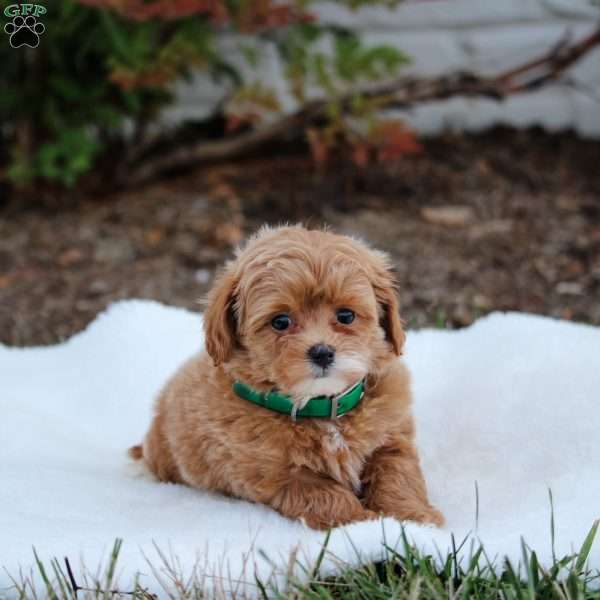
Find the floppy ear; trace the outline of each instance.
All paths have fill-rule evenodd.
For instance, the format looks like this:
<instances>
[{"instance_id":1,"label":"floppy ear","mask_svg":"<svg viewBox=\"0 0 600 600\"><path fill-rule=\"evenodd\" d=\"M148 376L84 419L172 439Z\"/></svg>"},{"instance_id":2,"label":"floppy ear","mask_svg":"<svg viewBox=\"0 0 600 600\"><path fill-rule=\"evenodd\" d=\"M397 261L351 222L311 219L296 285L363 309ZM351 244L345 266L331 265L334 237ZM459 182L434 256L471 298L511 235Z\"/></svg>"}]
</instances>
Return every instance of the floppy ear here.
<instances>
[{"instance_id":1,"label":"floppy ear","mask_svg":"<svg viewBox=\"0 0 600 600\"><path fill-rule=\"evenodd\" d=\"M233 307L236 282L234 275L228 270L219 275L213 287L208 295L208 303L203 322L205 334L205 341L206 349L216 366L228 360L235 346L237 338L237 325Z\"/></svg>"},{"instance_id":2,"label":"floppy ear","mask_svg":"<svg viewBox=\"0 0 600 600\"><path fill-rule=\"evenodd\" d=\"M405 335L399 313L399 305L395 281L390 269L387 264L382 268L377 270L373 283L376 299L382 311L380 319L380 324L386 334L386 338L391 344L395 354L401 356L405 339Z\"/></svg>"}]
</instances>

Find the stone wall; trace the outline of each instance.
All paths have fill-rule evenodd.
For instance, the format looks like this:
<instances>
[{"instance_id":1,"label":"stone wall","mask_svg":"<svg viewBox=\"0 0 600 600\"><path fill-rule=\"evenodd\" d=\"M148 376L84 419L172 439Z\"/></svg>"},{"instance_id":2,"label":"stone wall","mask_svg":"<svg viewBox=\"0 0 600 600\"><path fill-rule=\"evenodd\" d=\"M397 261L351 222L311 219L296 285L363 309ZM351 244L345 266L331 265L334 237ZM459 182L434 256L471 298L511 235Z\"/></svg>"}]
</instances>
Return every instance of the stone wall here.
<instances>
[{"instance_id":1,"label":"stone wall","mask_svg":"<svg viewBox=\"0 0 600 600\"><path fill-rule=\"evenodd\" d=\"M585 0L408 0L393 9L368 7L355 12L325 1L316 6L322 21L346 25L360 32L366 42L392 44L412 56L412 64L405 68L404 73L431 76L462 70L485 74L492 74L525 61L550 48L566 35L580 37L592 31L600 20L600 6ZM539 125L553 131L570 128L585 136L600 137L600 47L575 65L562 80L535 92L518 95L500 103L491 100L457 98L428 104L401 115L424 134L433 134L445 129L479 130L498 124L508 124L520 127ZM178 86L178 104L165 115L168 122L206 115L216 98L222 96L222 90L200 74L190 82ZM293 109L293 102L286 94L278 58L272 50L264 47L259 79L281 91L287 110Z\"/></svg>"}]
</instances>

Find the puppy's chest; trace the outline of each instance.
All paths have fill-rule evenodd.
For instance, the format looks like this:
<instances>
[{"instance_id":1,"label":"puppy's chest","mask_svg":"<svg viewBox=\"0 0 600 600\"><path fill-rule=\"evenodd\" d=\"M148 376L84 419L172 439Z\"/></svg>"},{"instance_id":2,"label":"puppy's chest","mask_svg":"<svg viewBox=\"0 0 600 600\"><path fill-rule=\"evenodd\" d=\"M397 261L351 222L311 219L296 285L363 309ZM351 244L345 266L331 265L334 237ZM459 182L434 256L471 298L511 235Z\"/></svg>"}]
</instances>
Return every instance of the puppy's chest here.
<instances>
[{"instance_id":1,"label":"puppy's chest","mask_svg":"<svg viewBox=\"0 0 600 600\"><path fill-rule=\"evenodd\" d=\"M348 443L343 431L341 431L339 426L334 422L324 424L321 440L321 446L324 451L330 453L337 453L341 451L347 451L349 448Z\"/></svg>"},{"instance_id":2,"label":"puppy's chest","mask_svg":"<svg viewBox=\"0 0 600 600\"><path fill-rule=\"evenodd\" d=\"M329 422L321 425L320 454L324 469L335 479L344 484L349 485L358 493L361 486L361 476L367 458L364 445L355 439L351 431L347 431L336 422Z\"/></svg>"}]
</instances>

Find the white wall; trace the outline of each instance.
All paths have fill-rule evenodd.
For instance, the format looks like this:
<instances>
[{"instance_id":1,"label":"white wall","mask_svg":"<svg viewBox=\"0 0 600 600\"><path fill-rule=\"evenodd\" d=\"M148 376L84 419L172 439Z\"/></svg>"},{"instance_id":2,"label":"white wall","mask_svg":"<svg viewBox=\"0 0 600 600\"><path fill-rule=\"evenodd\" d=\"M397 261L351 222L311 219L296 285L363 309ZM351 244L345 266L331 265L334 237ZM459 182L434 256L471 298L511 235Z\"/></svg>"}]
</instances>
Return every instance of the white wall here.
<instances>
[{"instance_id":1,"label":"white wall","mask_svg":"<svg viewBox=\"0 0 600 600\"><path fill-rule=\"evenodd\" d=\"M366 42L392 44L412 56L412 63L403 72L413 75L434 76L460 70L466 70L484 74L492 74L521 63L549 49L568 33L576 39L591 32L600 21L600 5L593 6L589 0L409 0L392 9L370 7L353 12L332 3L322 2L317 6L321 21L349 26L360 32ZM422 133L432 134L446 128L478 130L497 124L521 126L541 125L550 130L573 128L582 135L600 137L600 48L597 48L573 67L561 81L547 86L536 92L518 95L499 103L492 100L455 98L445 101L433 102L400 114ZM222 91L203 76L197 76L191 83L178 85L179 102L165 117L171 122L185 118L205 116ZM279 90L289 111L293 108L293 101L286 95L278 58L273 52L266 48L258 78Z\"/></svg>"}]
</instances>

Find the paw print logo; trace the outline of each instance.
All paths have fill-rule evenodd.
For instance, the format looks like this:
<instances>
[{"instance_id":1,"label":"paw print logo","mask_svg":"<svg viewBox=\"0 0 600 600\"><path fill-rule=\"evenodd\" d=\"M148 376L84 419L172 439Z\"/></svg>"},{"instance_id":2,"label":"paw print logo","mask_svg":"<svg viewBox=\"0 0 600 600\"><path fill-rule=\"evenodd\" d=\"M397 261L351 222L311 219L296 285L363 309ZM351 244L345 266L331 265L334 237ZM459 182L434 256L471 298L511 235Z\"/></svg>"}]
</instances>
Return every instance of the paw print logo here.
<instances>
[{"instance_id":1,"label":"paw print logo","mask_svg":"<svg viewBox=\"0 0 600 600\"><path fill-rule=\"evenodd\" d=\"M10 37L10 45L14 48L18 48L22 46L27 46L31 48L36 48L39 44L40 39L39 36L44 33L45 29L44 24L38 21L32 14L25 17L18 15L13 18L11 22L5 23L4 30Z\"/></svg>"}]
</instances>

